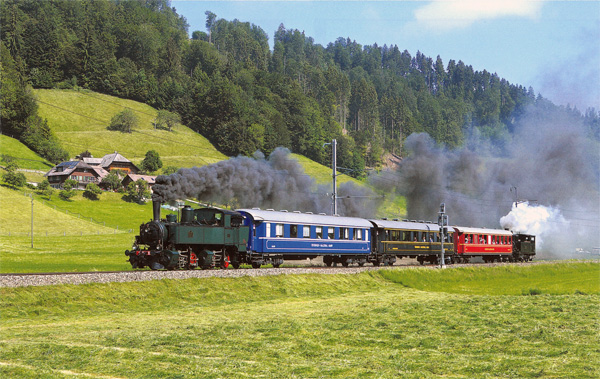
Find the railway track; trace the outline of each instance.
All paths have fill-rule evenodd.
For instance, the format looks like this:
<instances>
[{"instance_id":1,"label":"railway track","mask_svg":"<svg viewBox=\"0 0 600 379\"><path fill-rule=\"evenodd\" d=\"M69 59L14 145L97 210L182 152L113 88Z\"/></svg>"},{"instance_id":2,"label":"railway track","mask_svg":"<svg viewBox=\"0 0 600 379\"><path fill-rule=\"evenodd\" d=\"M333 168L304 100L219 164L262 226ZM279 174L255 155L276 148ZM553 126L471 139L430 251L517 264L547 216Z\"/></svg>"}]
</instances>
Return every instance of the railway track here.
<instances>
[{"instance_id":1,"label":"railway track","mask_svg":"<svg viewBox=\"0 0 600 379\"><path fill-rule=\"evenodd\" d=\"M129 282L168 279L180 279L216 277L231 278L249 276L263 276L317 273L322 274L352 274L365 271L393 268L409 268L422 267L434 269L440 266L428 265L422 266L417 263L406 262L406 264L397 264L393 266L337 267L315 266L269 268L253 269L249 268L229 269L170 271L137 270L123 271L72 272L34 273L12 273L0 274L0 287L14 287L41 286L63 284L69 284L76 285L94 283ZM450 267L487 266L508 265L530 265L531 263L475 263L446 266Z\"/></svg>"}]
</instances>

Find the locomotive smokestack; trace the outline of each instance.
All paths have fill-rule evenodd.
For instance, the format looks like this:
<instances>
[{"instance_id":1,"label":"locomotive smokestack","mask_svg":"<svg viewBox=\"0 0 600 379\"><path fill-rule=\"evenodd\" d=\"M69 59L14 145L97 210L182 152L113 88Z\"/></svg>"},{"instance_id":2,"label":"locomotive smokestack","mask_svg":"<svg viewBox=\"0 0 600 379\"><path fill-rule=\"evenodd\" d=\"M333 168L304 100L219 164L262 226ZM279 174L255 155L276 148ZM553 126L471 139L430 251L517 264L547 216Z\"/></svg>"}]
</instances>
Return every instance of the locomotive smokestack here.
<instances>
[{"instance_id":1,"label":"locomotive smokestack","mask_svg":"<svg viewBox=\"0 0 600 379\"><path fill-rule=\"evenodd\" d=\"M161 202L153 199L153 220L156 221L160 221L160 210Z\"/></svg>"}]
</instances>

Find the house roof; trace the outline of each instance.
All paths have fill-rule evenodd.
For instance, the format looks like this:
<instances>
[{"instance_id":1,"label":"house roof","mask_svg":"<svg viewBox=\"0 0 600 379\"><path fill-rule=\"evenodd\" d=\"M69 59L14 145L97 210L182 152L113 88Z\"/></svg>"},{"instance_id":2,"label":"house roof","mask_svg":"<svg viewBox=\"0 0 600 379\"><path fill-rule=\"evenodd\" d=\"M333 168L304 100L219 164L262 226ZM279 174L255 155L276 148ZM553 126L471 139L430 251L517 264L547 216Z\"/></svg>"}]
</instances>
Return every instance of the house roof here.
<instances>
[{"instance_id":1,"label":"house roof","mask_svg":"<svg viewBox=\"0 0 600 379\"><path fill-rule=\"evenodd\" d=\"M84 157L82 160L86 163L90 165L101 165L102 161L102 158Z\"/></svg>"},{"instance_id":2,"label":"house roof","mask_svg":"<svg viewBox=\"0 0 600 379\"><path fill-rule=\"evenodd\" d=\"M150 185L156 184L155 183L156 176L148 175L128 174L127 174L123 180L125 180L128 176L130 179L130 180L134 182L140 179L142 179L148 183Z\"/></svg>"},{"instance_id":3,"label":"house roof","mask_svg":"<svg viewBox=\"0 0 600 379\"><path fill-rule=\"evenodd\" d=\"M109 167L113 162L126 163L131 163L131 161L115 151L114 153L105 155L102 159L100 165L104 168Z\"/></svg>"},{"instance_id":4,"label":"house roof","mask_svg":"<svg viewBox=\"0 0 600 379\"><path fill-rule=\"evenodd\" d=\"M67 176L77 170L89 170L89 172L97 174L95 176L100 178L104 178L108 173L107 171L100 167L95 166L91 166L83 161L71 161L63 162L59 164L54 167L47 173L44 176L48 177L53 176Z\"/></svg>"}]
</instances>

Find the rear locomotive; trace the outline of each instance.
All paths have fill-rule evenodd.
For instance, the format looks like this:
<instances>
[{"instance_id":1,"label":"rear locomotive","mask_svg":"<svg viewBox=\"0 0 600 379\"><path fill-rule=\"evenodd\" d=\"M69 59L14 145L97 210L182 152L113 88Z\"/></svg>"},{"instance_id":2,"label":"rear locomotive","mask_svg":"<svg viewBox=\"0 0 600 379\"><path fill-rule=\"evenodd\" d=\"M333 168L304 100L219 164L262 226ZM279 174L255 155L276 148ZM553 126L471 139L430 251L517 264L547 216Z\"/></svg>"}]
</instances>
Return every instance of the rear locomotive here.
<instances>
[{"instance_id":1,"label":"rear locomotive","mask_svg":"<svg viewBox=\"0 0 600 379\"><path fill-rule=\"evenodd\" d=\"M515 233L512 240L513 242L513 255L514 261L525 262L532 261L536 253L535 236L533 235L519 233Z\"/></svg>"},{"instance_id":2,"label":"rear locomotive","mask_svg":"<svg viewBox=\"0 0 600 379\"><path fill-rule=\"evenodd\" d=\"M193 209L189 206L185 206L181 212L181 218L178 222L176 214L167 215L166 219L160 219L160 202L153 202L153 220L140 226L140 234L136 236L132 249L124 252L133 268L141 268L148 267L153 270L165 269L170 270L180 269L182 270L200 268L206 269L216 267L226 268L230 264L236 269L245 259L247 241L249 237L249 227L243 225L243 217L240 213L216 208L209 208Z\"/></svg>"}]
</instances>

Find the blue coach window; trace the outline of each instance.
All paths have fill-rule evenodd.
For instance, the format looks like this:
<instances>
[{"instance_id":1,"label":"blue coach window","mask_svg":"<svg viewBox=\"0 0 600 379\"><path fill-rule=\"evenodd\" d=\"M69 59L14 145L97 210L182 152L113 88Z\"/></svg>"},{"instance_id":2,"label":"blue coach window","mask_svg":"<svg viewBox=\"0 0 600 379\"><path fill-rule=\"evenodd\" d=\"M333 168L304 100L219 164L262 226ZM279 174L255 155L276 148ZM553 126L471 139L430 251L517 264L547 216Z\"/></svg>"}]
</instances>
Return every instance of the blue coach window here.
<instances>
[{"instance_id":1,"label":"blue coach window","mask_svg":"<svg viewBox=\"0 0 600 379\"><path fill-rule=\"evenodd\" d=\"M301 227L302 229L302 237L305 238L310 238L310 226L306 226L306 225Z\"/></svg>"},{"instance_id":2,"label":"blue coach window","mask_svg":"<svg viewBox=\"0 0 600 379\"><path fill-rule=\"evenodd\" d=\"M328 240L329 239L334 239L335 235L335 228L333 226L329 226L327 229Z\"/></svg>"},{"instance_id":3,"label":"blue coach window","mask_svg":"<svg viewBox=\"0 0 600 379\"><path fill-rule=\"evenodd\" d=\"M360 240L364 239L362 237L362 231L364 230L360 229L356 229L355 232L355 240Z\"/></svg>"},{"instance_id":4,"label":"blue coach window","mask_svg":"<svg viewBox=\"0 0 600 379\"><path fill-rule=\"evenodd\" d=\"M318 239L322 239L323 237L323 231L321 226L317 226L315 229L316 234L316 238Z\"/></svg>"},{"instance_id":5,"label":"blue coach window","mask_svg":"<svg viewBox=\"0 0 600 379\"><path fill-rule=\"evenodd\" d=\"M298 225L291 224L290 226L289 224L290 236L292 238L297 238L298 236Z\"/></svg>"}]
</instances>

